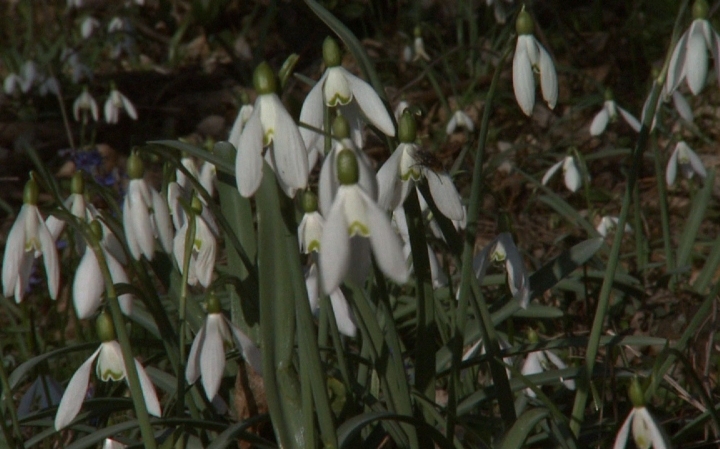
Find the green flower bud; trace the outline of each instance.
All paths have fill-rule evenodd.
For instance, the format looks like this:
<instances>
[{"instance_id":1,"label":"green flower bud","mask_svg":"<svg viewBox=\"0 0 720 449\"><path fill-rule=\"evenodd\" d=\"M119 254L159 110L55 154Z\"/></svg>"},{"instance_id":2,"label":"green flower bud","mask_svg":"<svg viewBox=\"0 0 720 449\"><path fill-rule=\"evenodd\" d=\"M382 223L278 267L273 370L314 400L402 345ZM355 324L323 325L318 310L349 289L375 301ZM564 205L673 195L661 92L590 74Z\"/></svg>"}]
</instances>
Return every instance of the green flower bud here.
<instances>
[{"instance_id":1,"label":"green flower bud","mask_svg":"<svg viewBox=\"0 0 720 449\"><path fill-rule=\"evenodd\" d=\"M104 311L98 317L96 323L96 329L98 336L102 342L107 342L112 341L116 339L116 335L114 326L112 318L108 312Z\"/></svg>"},{"instance_id":2,"label":"green flower bud","mask_svg":"<svg viewBox=\"0 0 720 449\"><path fill-rule=\"evenodd\" d=\"M417 133L417 126L415 118L411 111L408 109L406 109L401 116L398 125L398 135L400 142L405 143L411 143L415 141Z\"/></svg>"},{"instance_id":3,"label":"green flower bud","mask_svg":"<svg viewBox=\"0 0 720 449\"><path fill-rule=\"evenodd\" d=\"M341 51L336 41L331 37L327 37L323 43L323 60L327 68L328 67L335 67L340 65L342 58Z\"/></svg>"},{"instance_id":4,"label":"green flower bud","mask_svg":"<svg viewBox=\"0 0 720 449\"><path fill-rule=\"evenodd\" d=\"M210 292L206 300L206 309L208 314L218 313L222 312L221 304L214 292Z\"/></svg>"},{"instance_id":5,"label":"green flower bud","mask_svg":"<svg viewBox=\"0 0 720 449\"><path fill-rule=\"evenodd\" d=\"M97 220L92 220L90 224L90 230L93 235L98 241L102 240L103 236L103 231L102 224ZM85 250L88 251L92 249L88 248Z\"/></svg>"},{"instance_id":6,"label":"green flower bud","mask_svg":"<svg viewBox=\"0 0 720 449\"><path fill-rule=\"evenodd\" d=\"M637 377L633 377L630 385L628 389L628 394L631 401L634 407L637 408L644 407L645 404L644 395L642 388Z\"/></svg>"},{"instance_id":7,"label":"green flower bud","mask_svg":"<svg viewBox=\"0 0 720 449\"><path fill-rule=\"evenodd\" d=\"M692 10L692 15L693 19L699 19L703 20L707 19L709 12L709 8L708 4L706 0L697 0L693 3Z\"/></svg>"},{"instance_id":8,"label":"green flower bud","mask_svg":"<svg viewBox=\"0 0 720 449\"><path fill-rule=\"evenodd\" d=\"M539 337L535 330L531 328L527 331L528 338L528 342L531 344L535 344L539 342Z\"/></svg>"},{"instance_id":9,"label":"green flower bud","mask_svg":"<svg viewBox=\"0 0 720 449\"><path fill-rule=\"evenodd\" d=\"M612 89L608 88L607 87L604 94L604 98L607 102L608 101L614 100L614 95Z\"/></svg>"},{"instance_id":10,"label":"green flower bud","mask_svg":"<svg viewBox=\"0 0 720 449\"><path fill-rule=\"evenodd\" d=\"M414 27L413 33L414 37L422 37L422 30L420 26L419 25Z\"/></svg>"},{"instance_id":11,"label":"green flower bud","mask_svg":"<svg viewBox=\"0 0 720 449\"><path fill-rule=\"evenodd\" d=\"M127 162L127 173L130 179L141 179L144 174L144 165L142 160L136 152L132 152Z\"/></svg>"},{"instance_id":12,"label":"green flower bud","mask_svg":"<svg viewBox=\"0 0 720 449\"><path fill-rule=\"evenodd\" d=\"M76 194L84 194L84 179L82 170L76 171L71 180L71 193Z\"/></svg>"},{"instance_id":13,"label":"green flower bud","mask_svg":"<svg viewBox=\"0 0 720 449\"><path fill-rule=\"evenodd\" d=\"M307 191L303 194L302 201L302 208L305 213L310 213L318 211L318 200L317 195L311 191Z\"/></svg>"},{"instance_id":14,"label":"green flower bud","mask_svg":"<svg viewBox=\"0 0 720 449\"><path fill-rule=\"evenodd\" d=\"M348 138L350 135L350 129L349 124L346 118L341 115L337 115L333 121L332 128L333 134L335 138L340 139Z\"/></svg>"},{"instance_id":15,"label":"green flower bud","mask_svg":"<svg viewBox=\"0 0 720 449\"><path fill-rule=\"evenodd\" d=\"M23 197L23 203L31 205L37 205L38 198L39 194L39 188L33 176L32 175L27 182L24 188Z\"/></svg>"},{"instance_id":16,"label":"green flower bud","mask_svg":"<svg viewBox=\"0 0 720 449\"><path fill-rule=\"evenodd\" d=\"M263 62L257 66L253 74L253 84L256 90L259 95L271 94L276 92L276 79L271 67L265 62Z\"/></svg>"},{"instance_id":17,"label":"green flower bud","mask_svg":"<svg viewBox=\"0 0 720 449\"><path fill-rule=\"evenodd\" d=\"M518 35L529 35L533 34L534 30L534 22L532 18L528 12L523 7L516 20L516 31Z\"/></svg>"},{"instance_id":18,"label":"green flower bud","mask_svg":"<svg viewBox=\"0 0 720 449\"><path fill-rule=\"evenodd\" d=\"M349 185L356 184L359 179L359 170L357 158L352 150L348 149L342 149L337 156L337 165L338 179L342 185Z\"/></svg>"},{"instance_id":19,"label":"green flower bud","mask_svg":"<svg viewBox=\"0 0 720 449\"><path fill-rule=\"evenodd\" d=\"M198 215L202 213L203 207L202 203L200 199L197 195L194 195L191 202L191 208L192 212Z\"/></svg>"}]
</instances>

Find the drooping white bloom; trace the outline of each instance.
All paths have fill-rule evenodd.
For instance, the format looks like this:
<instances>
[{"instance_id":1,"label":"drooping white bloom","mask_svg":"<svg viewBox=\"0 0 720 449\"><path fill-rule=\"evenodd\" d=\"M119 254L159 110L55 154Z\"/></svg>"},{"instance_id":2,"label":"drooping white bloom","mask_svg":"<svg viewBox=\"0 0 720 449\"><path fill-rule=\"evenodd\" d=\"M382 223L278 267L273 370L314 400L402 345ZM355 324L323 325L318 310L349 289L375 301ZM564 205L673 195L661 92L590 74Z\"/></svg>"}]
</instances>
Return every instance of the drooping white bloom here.
<instances>
[{"instance_id":1,"label":"drooping white bloom","mask_svg":"<svg viewBox=\"0 0 720 449\"><path fill-rule=\"evenodd\" d=\"M306 186L309 172L306 148L297 126L283 105L275 92L275 78L269 66L264 62L257 67L254 79L258 94L253 111L238 139L236 162L236 177L238 189L242 196L249 197L253 195L259 186L262 179L263 155L263 148L269 147L264 157L276 172L278 180L286 193L291 193ZM262 82L258 81L262 77Z\"/></svg>"},{"instance_id":2,"label":"drooping white bloom","mask_svg":"<svg viewBox=\"0 0 720 449\"><path fill-rule=\"evenodd\" d=\"M473 269L478 280L481 284L490 263L504 263L507 273L509 287L513 297L517 299L522 308L526 308L530 299L530 287L528 275L523 261L510 233L505 232L501 233L478 253L473 260Z\"/></svg>"},{"instance_id":3,"label":"drooping white bloom","mask_svg":"<svg viewBox=\"0 0 720 449\"><path fill-rule=\"evenodd\" d=\"M720 37L707 19L708 13L708 6L706 2L694 2L692 10L694 19L688 30L681 35L673 51L668 68L664 91L666 97L676 90L684 79L694 96L699 94L706 82L708 67L708 50L712 53L715 65L716 73L720 74Z\"/></svg>"},{"instance_id":4,"label":"drooping white bloom","mask_svg":"<svg viewBox=\"0 0 720 449\"><path fill-rule=\"evenodd\" d=\"M34 260L41 255L43 256L50 297L54 300L57 296L59 285L59 261L55 243L37 207L37 185L34 180L30 180L26 186L25 202L8 234L3 260L2 269L3 295L8 298L14 296L17 303L22 300L28 288ZM28 195L28 190L32 190L35 194Z\"/></svg>"},{"instance_id":5,"label":"drooping white bloom","mask_svg":"<svg viewBox=\"0 0 720 449\"><path fill-rule=\"evenodd\" d=\"M46 96L47 94L60 95L60 87L59 83L55 77L51 76L45 76L41 82L38 87L38 92L40 96Z\"/></svg>"},{"instance_id":6,"label":"drooping white bloom","mask_svg":"<svg viewBox=\"0 0 720 449\"><path fill-rule=\"evenodd\" d=\"M195 236L190 257L188 273L188 285L195 285L199 282L202 286L207 287L210 285L215 264L217 252L217 245L215 236L202 216L198 214L195 217ZM173 253L182 275L184 265L186 238L190 221L186 221L180 229L174 239Z\"/></svg>"},{"instance_id":7,"label":"drooping white bloom","mask_svg":"<svg viewBox=\"0 0 720 449\"><path fill-rule=\"evenodd\" d=\"M73 300L78 318L83 319L90 318L97 311L100 306L103 294L107 287L96 255L91 247L86 247L85 252L78 266L73 284ZM113 283L129 283L129 279L123 267L109 251L102 247L105 261ZM122 294L118 298L121 309L125 315L130 316L132 309L133 294Z\"/></svg>"},{"instance_id":8,"label":"drooping white bloom","mask_svg":"<svg viewBox=\"0 0 720 449\"><path fill-rule=\"evenodd\" d=\"M433 199L440 212L451 220L461 220L464 215L460 196L455 187L452 179L447 172L428 167L422 156L422 151L415 143L400 143L395 151L378 172L377 176L379 189L378 202L379 206L387 210L394 210L403 204L411 188L423 178L427 181Z\"/></svg>"},{"instance_id":9,"label":"drooping white bloom","mask_svg":"<svg viewBox=\"0 0 720 449\"><path fill-rule=\"evenodd\" d=\"M686 179L692 179L696 173L703 179L708 175L701 160L695 152L684 141L680 141L676 145L674 150L668 162L666 172L666 180L668 185L673 185L676 179L678 167Z\"/></svg>"},{"instance_id":10,"label":"drooping white bloom","mask_svg":"<svg viewBox=\"0 0 720 449\"><path fill-rule=\"evenodd\" d=\"M88 39L93 33L96 29L100 27L100 22L92 16L88 15L83 20L81 24L81 35L84 39Z\"/></svg>"},{"instance_id":11,"label":"drooping white bloom","mask_svg":"<svg viewBox=\"0 0 720 449\"><path fill-rule=\"evenodd\" d=\"M123 31L125 28L125 19L118 16L114 16L108 24L107 29L108 34L110 34Z\"/></svg>"},{"instance_id":12,"label":"drooping white bloom","mask_svg":"<svg viewBox=\"0 0 720 449\"><path fill-rule=\"evenodd\" d=\"M608 233L612 231L616 228L619 221L618 217L610 216L606 216L608 215L602 217L599 223L596 227L597 232L603 237L607 237ZM626 223L625 226L625 233L632 233L632 229L630 225Z\"/></svg>"},{"instance_id":13,"label":"drooping white bloom","mask_svg":"<svg viewBox=\"0 0 720 449\"><path fill-rule=\"evenodd\" d=\"M78 96L73 105L73 114L76 121L81 121L80 113L83 112L82 121L87 122L87 111L89 111L95 121L99 121L99 115L98 106L95 100L85 87L82 93Z\"/></svg>"},{"instance_id":14,"label":"drooping white bloom","mask_svg":"<svg viewBox=\"0 0 720 449\"><path fill-rule=\"evenodd\" d=\"M123 94L113 87L104 105L104 112L106 123L114 124L119 121L120 112L124 109L130 118L134 120L138 118L136 110L132 102Z\"/></svg>"},{"instance_id":15,"label":"drooping white bloom","mask_svg":"<svg viewBox=\"0 0 720 449\"><path fill-rule=\"evenodd\" d=\"M421 36L416 36L413 41L413 56L412 60L415 61L422 59L426 61L430 61L430 57L427 53L424 47L424 42Z\"/></svg>"},{"instance_id":16,"label":"drooping white bloom","mask_svg":"<svg viewBox=\"0 0 720 449\"><path fill-rule=\"evenodd\" d=\"M532 115L535 99L535 87L534 72L539 72L542 95L551 110L555 107L558 96L558 81L554 65L550 56L546 50L536 39L533 35L534 24L529 14L523 9L518 16L516 24L518 35L513 62L513 86L516 99L522 111L528 116Z\"/></svg>"},{"instance_id":17,"label":"drooping white bloom","mask_svg":"<svg viewBox=\"0 0 720 449\"><path fill-rule=\"evenodd\" d=\"M188 358L185 375L188 383L192 384L202 377L202 383L208 399L215 397L219 388L225 366L225 347L238 347L242 356L258 374L262 375L262 366L260 349L243 332L234 325L221 313L218 300L211 297L208 306L208 313L205 322L198 332L192 344ZM218 304L213 304L214 300Z\"/></svg>"},{"instance_id":18,"label":"drooping white bloom","mask_svg":"<svg viewBox=\"0 0 720 449\"><path fill-rule=\"evenodd\" d=\"M313 252L319 252L320 248L320 243L324 225L324 219L317 210L312 212L305 212L298 227L298 238L300 250L303 254L309 254Z\"/></svg>"},{"instance_id":19,"label":"drooping white bloom","mask_svg":"<svg viewBox=\"0 0 720 449\"><path fill-rule=\"evenodd\" d=\"M630 113L622 107L616 105L615 100L609 99L604 102L603 107L594 117L590 127L590 134L593 136L597 136L603 133L608 123L616 121L619 113L632 129L639 133L641 125L639 121Z\"/></svg>"},{"instance_id":20,"label":"drooping white bloom","mask_svg":"<svg viewBox=\"0 0 720 449\"><path fill-rule=\"evenodd\" d=\"M582 185L582 177L575 161L575 156L568 155L562 160L558 162L548 169L542 179L541 184L546 185L550 178L562 167L566 187L572 192L576 192Z\"/></svg>"},{"instance_id":21,"label":"drooping white bloom","mask_svg":"<svg viewBox=\"0 0 720 449\"><path fill-rule=\"evenodd\" d=\"M357 333L357 327L354 316L345 296L340 288L336 288L329 296L331 307L340 333L353 338ZM306 274L306 287L311 310L316 316L319 311L320 307L320 281L317 266L314 262Z\"/></svg>"},{"instance_id":22,"label":"drooping white bloom","mask_svg":"<svg viewBox=\"0 0 720 449\"><path fill-rule=\"evenodd\" d=\"M369 84L352 74L340 65L341 60L339 48L334 40L328 37L323 44L323 57L327 67L324 73L308 94L301 109L300 121L317 129L324 130L324 107L336 107L349 120L352 131L352 138L358 148L362 148L362 124L363 120L367 121L389 136L395 136L395 128L391 118L380 97ZM322 134L304 127L299 130L308 149L319 144L319 140Z\"/></svg>"},{"instance_id":23,"label":"drooping white bloom","mask_svg":"<svg viewBox=\"0 0 720 449\"><path fill-rule=\"evenodd\" d=\"M193 158L185 155L180 160L181 165L186 169L190 176L196 179L200 178L197 166ZM177 183L184 191L188 192L192 190L192 185L190 181L183 171L177 168L176 173L176 177Z\"/></svg>"},{"instance_id":24,"label":"drooping white bloom","mask_svg":"<svg viewBox=\"0 0 720 449\"><path fill-rule=\"evenodd\" d=\"M4 90L6 94L11 95L19 88L23 93L27 93L32 86L37 76L37 67L33 60L28 60L22 66L19 74L12 73L7 76L4 81Z\"/></svg>"},{"instance_id":25,"label":"drooping white bloom","mask_svg":"<svg viewBox=\"0 0 720 449\"><path fill-rule=\"evenodd\" d=\"M446 134L449 135L455 132L457 128L465 128L467 131L472 132L474 131L474 124L471 118L461 109L456 110L446 126Z\"/></svg>"},{"instance_id":26,"label":"drooping white bloom","mask_svg":"<svg viewBox=\"0 0 720 449\"><path fill-rule=\"evenodd\" d=\"M61 430L71 423L80 410L88 387L90 374L93 363L97 360L95 373L99 379L106 382L110 380L117 381L126 379L127 374L120 344L114 340L109 341L103 341L100 346L76 371L68 384L57 411L54 424L56 430ZM161 417L161 408L155 390L149 377L140 363L135 358L134 362L137 371L143 396L149 413L157 417Z\"/></svg>"},{"instance_id":27,"label":"drooping white bloom","mask_svg":"<svg viewBox=\"0 0 720 449\"><path fill-rule=\"evenodd\" d=\"M76 217L84 221L87 219L88 215L86 209L86 204L84 195L80 193L71 193L62 204ZM56 241L64 229L66 222L50 214L45 223L54 241Z\"/></svg>"},{"instance_id":28,"label":"drooping white bloom","mask_svg":"<svg viewBox=\"0 0 720 449\"><path fill-rule=\"evenodd\" d=\"M528 376L540 373L547 370L562 369L567 368L567 365L553 352L549 350L541 350L529 353L526 358L521 369L521 374L524 376ZM575 382L571 379L561 380L569 390L575 390ZM536 397L535 393L531 388L526 388L525 393L531 397Z\"/></svg>"},{"instance_id":29,"label":"drooping white bloom","mask_svg":"<svg viewBox=\"0 0 720 449\"><path fill-rule=\"evenodd\" d=\"M231 129L230 134L228 140L237 149L239 146L239 140L243 130L246 124L250 118L252 114L254 109L253 105L249 104L244 104L240 109Z\"/></svg>"},{"instance_id":30,"label":"drooping white bloom","mask_svg":"<svg viewBox=\"0 0 720 449\"><path fill-rule=\"evenodd\" d=\"M657 422L644 405L640 407L633 407L628 416L619 430L612 449L622 449L626 447L630 432L632 426L632 437L638 449L647 449L651 448L658 449L665 449L671 447L664 436Z\"/></svg>"}]
</instances>

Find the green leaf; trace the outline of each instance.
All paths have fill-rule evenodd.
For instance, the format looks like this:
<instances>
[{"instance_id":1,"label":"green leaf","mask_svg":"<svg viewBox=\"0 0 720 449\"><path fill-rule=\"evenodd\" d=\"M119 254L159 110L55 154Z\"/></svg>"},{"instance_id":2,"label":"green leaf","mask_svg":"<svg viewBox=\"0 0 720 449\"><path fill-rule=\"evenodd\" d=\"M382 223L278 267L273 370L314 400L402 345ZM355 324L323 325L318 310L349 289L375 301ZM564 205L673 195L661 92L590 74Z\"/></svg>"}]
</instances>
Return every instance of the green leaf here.
<instances>
[{"instance_id":1,"label":"green leaf","mask_svg":"<svg viewBox=\"0 0 720 449\"><path fill-rule=\"evenodd\" d=\"M374 412L368 412L354 417L348 420L338 427L338 440L341 448L353 441L356 436L364 427L378 421L389 420L398 421L410 424L428 435L437 446L443 449L454 449L453 445L435 428L427 423L414 417L401 415L395 413L383 411L378 411Z\"/></svg>"},{"instance_id":2,"label":"green leaf","mask_svg":"<svg viewBox=\"0 0 720 449\"><path fill-rule=\"evenodd\" d=\"M502 442L501 449L517 449L521 448L530 433L540 421L544 419L549 415L549 411L544 408L536 408L524 412L515 422L511 429L507 432L505 437Z\"/></svg>"},{"instance_id":3,"label":"green leaf","mask_svg":"<svg viewBox=\"0 0 720 449\"><path fill-rule=\"evenodd\" d=\"M162 140L160 141L151 141L147 144L163 146L178 150L206 161L213 163L217 168L217 169L232 175L235 176L235 167L231 164L220 157L200 147L184 142L176 140Z\"/></svg>"},{"instance_id":4,"label":"green leaf","mask_svg":"<svg viewBox=\"0 0 720 449\"><path fill-rule=\"evenodd\" d=\"M696 242L698 232L705 216L707 208L711 201L713 192L715 171L714 169L710 169L704 182L704 186L695 197L689 217L680 239L678 249L676 266L681 267L689 263L692 249Z\"/></svg>"}]
</instances>

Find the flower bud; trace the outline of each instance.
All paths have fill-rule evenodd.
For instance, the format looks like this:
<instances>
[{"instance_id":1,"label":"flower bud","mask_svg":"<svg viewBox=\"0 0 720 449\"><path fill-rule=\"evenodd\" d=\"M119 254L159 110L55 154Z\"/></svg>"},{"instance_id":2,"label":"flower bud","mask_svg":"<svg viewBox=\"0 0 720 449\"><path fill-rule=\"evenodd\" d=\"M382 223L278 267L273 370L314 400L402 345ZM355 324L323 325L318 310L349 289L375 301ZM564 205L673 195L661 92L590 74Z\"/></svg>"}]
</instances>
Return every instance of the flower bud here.
<instances>
[{"instance_id":1,"label":"flower bud","mask_svg":"<svg viewBox=\"0 0 720 449\"><path fill-rule=\"evenodd\" d=\"M628 389L628 394L631 401L634 407L637 408L644 407L645 404L644 395L642 388L637 377L633 377L630 385Z\"/></svg>"},{"instance_id":2,"label":"flower bud","mask_svg":"<svg viewBox=\"0 0 720 449\"><path fill-rule=\"evenodd\" d=\"M527 330L528 342L531 344L535 344L539 342L539 338L535 330L531 328Z\"/></svg>"},{"instance_id":3,"label":"flower bud","mask_svg":"<svg viewBox=\"0 0 720 449\"><path fill-rule=\"evenodd\" d=\"M608 88L606 88L604 95L605 102L606 101L610 101L614 100L614 95L612 89Z\"/></svg>"},{"instance_id":4,"label":"flower bud","mask_svg":"<svg viewBox=\"0 0 720 449\"><path fill-rule=\"evenodd\" d=\"M203 207L202 203L200 199L197 195L192 196L191 207L192 212L198 215L202 213Z\"/></svg>"},{"instance_id":5,"label":"flower bud","mask_svg":"<svg viewBox=\"0 0 720 449\"><path fill-rule=\"evenodd\" d=\"M534 22L532 18L528 12L523 7L516 20L516 31L518 35L529 35L533 34L534 30Z\"/></svg>"},{"instance_id":6,"label":"flower bud","mask_svg":"<svg viewBox=\"0 0 720 449\"><path fill-rule=\"evenodd\" d=\"M349 124L346 118L342 115L338 115L334 120L332 126L333 135L337 139L342 139L350 137L350 131Z\"/></svg>"},{"instance_id":7,"label":"flower bud","mask_svg":"<svg viewBox=\"0 0 720 449\"><path fill-rule=\"evenodd\" d=\"M414 37L422 37L422 31L420 26L419 25L414 27L413 33Z\"/></svg>"},{"instance_id":8,"label":"flower bud","mask_svg":"<svg viewBox=\"0 0 720 449\"><path fill-rule=\"evenodd\" d=\"M337 156L337 165L338 179L342 185L349 185L356 184L359 179L359 170L357 158L352 150L348 149L342 149Z\"/></svg>"},{"instance_id":9,"label":"flower bud","mask_svg":"<svg viewBox=\"0 0 720 449\"><path fill-rule=\"evenodd\" d=\"M116 339L116 335L112 318L108 312L104 311L98 317L96 323L96 331L99 337L102 342L107 342L112 341Z\"/></svg>"},{"instance_id":10,"label":"flower bud","mask_svg":"<svg viewBox=\"0 0 720 449\"><path fill-rule=\"evenodd\" d=\"M71 180L71 194L84 194L84 179L82 170L76 171Z\"/></svg>"},{"instance_id":11,"label":"flower bud","mask_svg":"<svg viewBox=\"0 0 720 449\"><path fill-rule=\"evenodd\" d=\"M692 10L692 15L693 19L699 19L703 20L707 19L709 12L709 8L708 4L706 0L697 0L693 3Z\"/></svg>"},{"instance_id":12,"label":"flower bud","mask_svg":"<svg viewBox=\"0 0 720 449\"><path fill-rule=\"evenodd\" d=\"M221 304L214 292L210 292L206 300L206 309L208 314L221 313L222 309Z\"/></svg>"},{"instance_id":13,"label":"flower bud","mask_svg":"<svg viewBox=\"0 0 720 449\"><path fill-rule=\"evenodd\" d=\"M318 200L317 195L310 191L306 191L303 195L302 200L302 208L305 213L310 213L318 211Z\"/></svg>"},{"instance_id":14,"label":"flower bud","mask_svg":"<svg viewBox=\"0 0 720 449\"><path fill-rule=\"evenodd\" d=\"M328 36L323 43L323 60L327 68L328 67L335 67L340 65L342 57L340 49L337 43L333 38Z\"/></svg>"},{"instance_id":15,"label":"flower bud","mask_svg":"<svg viewBox=\"0 0 720 449\"><path fill-rule=\"evenodd\" d=\"M400 142L405 143L412 143L415 141L417 132L417 126L415 118L410 110L406 109L400 118L398 125L398 135Z\"/></svg>"},{"instance_id":16,"label":"flower bud","mask_svg":"<svg viewBox=\"0 0 720 449\"><path fill-rule=\"evenodd\" d=\"M143 177L144 173L144 165L142 160L136 152L132 152L127 162L127 173L130 179L139 179Z\"/></svg>"},{"instance_id":17,"label":"flower bud","mask_svg":"<svg viewBox=\"0 0 720 449\"><path fill-rule=\"evenodd\" d=\"M271 94L276 92L276 82L275 75L267 62L263 62L257 66L253 74L253 84L255 89L259 95Z\"/></svg>"},{"instance_id":18,"label":"flower bud","mask_svg":"<svg viewBox=\"0 0 720 449\"><path fill-rule=\"evenodd\" d=\"M102 225L98 220L92 220L90 223L90 230L93 235L98 241L102 240L103 236L103 232ZM91 249L87 248L86 251L91 250Z\"/></svg>"},{"instance_id":19,"label":"flower bud","mask_svg":"<svg viewBox=\"0 0 720 449\"><path fill-rule=\"evenodd\" d=\"M23 203L31 205L37 205L38 198L39 194L39 188L35 179L31 176L27 182L24 188L23 197Z\"/></svg>"}]
</instances>

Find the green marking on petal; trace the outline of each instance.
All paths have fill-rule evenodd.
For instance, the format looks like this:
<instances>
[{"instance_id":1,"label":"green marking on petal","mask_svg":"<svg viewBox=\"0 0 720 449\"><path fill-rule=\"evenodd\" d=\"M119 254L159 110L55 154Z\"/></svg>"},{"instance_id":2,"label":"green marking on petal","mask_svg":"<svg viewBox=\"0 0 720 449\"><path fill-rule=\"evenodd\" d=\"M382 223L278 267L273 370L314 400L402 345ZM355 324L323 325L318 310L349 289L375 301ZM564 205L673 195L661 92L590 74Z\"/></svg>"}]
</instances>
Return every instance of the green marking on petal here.
<instances>
[{"instance_id":1,"label":"green marking on petal","mask_svg":"<svg viewBox=\"0 0 720 449\"><path fill-rule=\"evenodd\" d=\"M369 237L370 233L369 228L364 224L358 221L354 221L349 225L348 232L350 236L359 235L363 237Z\"/></svg>"},{"instance_id":2,"label":"green marking on petal","mask_svg":"<svg viewBox=\"0 0 720 449\"><path fill-rule=\"evenodd\" d=\"M266 130L266 131L263 138L263 146L268 146L272 143L274 134L274 128L270 128Z\"/></svg>"},{"instance_id":3,"label":"green marking on petal","mask_svg":"<svg viewBox=\"0 0 720 449\"><path fill-rule=\"evenodd\" d=\"M331 107L335 107L339 105L345 105L349 104L352 100L352 94L347 97L345 97L338 93L334 94L331 98L327 99L327 106Z\"/></svg>"},{"instance_id":4,"label":"green marking on petal","mask_svg":"<svg viewBox=\"0 0 720 449\"><path fill-rule=\"evenodd\" d=\"M103 381L107 382L109 380L118 381L123 380L124 376L122 371L118 372L116 372L110 369L106 369L99 373L99 376Z\"/></svg>"},{"instance_id":5,"label":"green marking on petal","mask_svg":"<svg viewBox=\"0 0 720 449\"><path fill-rule=\"evenodd\" d=\"M309 244L307 250L308 248L308 252L310 252L314 251L319 252L320 248L320 242L317 240L312 240Z\"/></svg>"}]
</instances>

